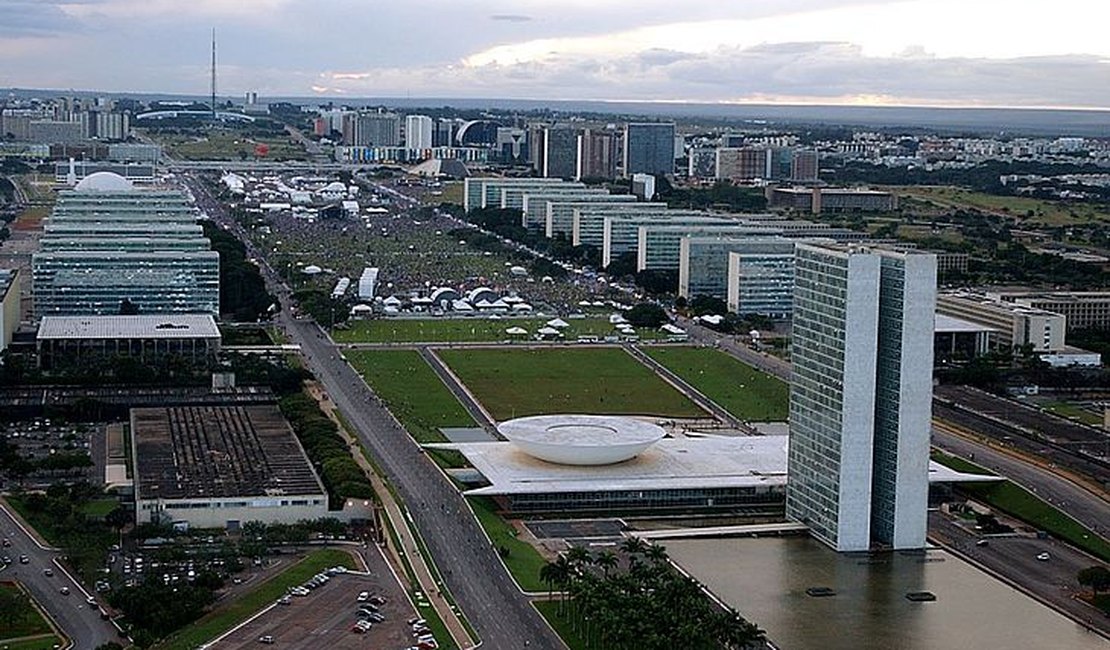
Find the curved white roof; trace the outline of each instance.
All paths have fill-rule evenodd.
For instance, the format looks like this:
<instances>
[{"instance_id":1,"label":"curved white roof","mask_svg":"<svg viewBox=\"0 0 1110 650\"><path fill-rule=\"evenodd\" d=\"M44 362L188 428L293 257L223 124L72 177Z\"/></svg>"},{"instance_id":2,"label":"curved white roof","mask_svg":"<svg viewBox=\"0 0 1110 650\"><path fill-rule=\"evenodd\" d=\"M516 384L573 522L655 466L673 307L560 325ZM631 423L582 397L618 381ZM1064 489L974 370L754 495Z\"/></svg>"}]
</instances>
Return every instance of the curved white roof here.
<instances>
[{"instance_id":1,"label":"curved white roof","mask_svg":"<svg viewBox=\"0 0 1110 650\"><path fill-rule=\"evenodd\" d=\"M553 463L567 465L608 465L631 459L665 436L664 429L654 424L633 418L616 416L572 415L533 416L509 420L498 425L499 432L519 449L531 456Z\"/></svg>"},{"instance_id":2,"label":"curved white roof","mask_svg":"<svg viewBox=\"0 0 1110 650\"><path fill-rule=\"evenodd\" d=\"M135 189L132 182L120 175L112 172L100 171L89 175L76 184L74 189L78 191L91 192L103 192L130 191Z\"/></svg>"}]
</instances>

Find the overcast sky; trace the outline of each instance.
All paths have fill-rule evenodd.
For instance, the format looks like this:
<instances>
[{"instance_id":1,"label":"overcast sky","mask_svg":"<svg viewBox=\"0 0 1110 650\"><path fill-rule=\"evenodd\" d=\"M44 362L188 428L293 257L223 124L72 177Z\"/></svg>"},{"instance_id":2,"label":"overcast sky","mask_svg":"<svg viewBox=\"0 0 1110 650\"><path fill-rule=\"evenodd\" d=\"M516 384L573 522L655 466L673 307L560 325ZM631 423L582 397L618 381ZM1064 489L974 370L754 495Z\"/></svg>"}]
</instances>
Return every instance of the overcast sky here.
<instances>
[{"instance_id":1,"label":"overcast sky","mask_svg":"<svg viewBox=\"0 0 1110 650\"><path fill-rule=\"evenodd\" d=\"M1110 5L1101 0L498 0L0 0L0 86L208 94L210 29L218 30L220 95L239 95L251 89L262 95L437 97L867 104L1110 107L1110 39L1106 35Z\"/></svg>"}]
</instances>

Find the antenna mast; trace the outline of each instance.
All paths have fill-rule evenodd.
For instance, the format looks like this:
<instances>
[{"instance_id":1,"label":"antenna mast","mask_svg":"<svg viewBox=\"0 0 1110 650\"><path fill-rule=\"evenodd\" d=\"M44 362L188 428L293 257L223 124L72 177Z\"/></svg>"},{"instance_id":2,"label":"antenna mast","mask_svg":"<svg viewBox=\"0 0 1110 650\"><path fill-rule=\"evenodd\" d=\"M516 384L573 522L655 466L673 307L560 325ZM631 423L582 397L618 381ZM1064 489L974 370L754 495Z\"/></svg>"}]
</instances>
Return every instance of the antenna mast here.
<instances>
[{"instance_id":1,"label":"antenna mast","mask_svg":"<svg viewBox=\"0 0 1110 650\"><path fill-rule=\"evenodd\" d=\"M216 32L214 27L212 33L211 69L211 107L213 120L215 119L217 110L216 101Z\"/></svg>"}]
</instances>

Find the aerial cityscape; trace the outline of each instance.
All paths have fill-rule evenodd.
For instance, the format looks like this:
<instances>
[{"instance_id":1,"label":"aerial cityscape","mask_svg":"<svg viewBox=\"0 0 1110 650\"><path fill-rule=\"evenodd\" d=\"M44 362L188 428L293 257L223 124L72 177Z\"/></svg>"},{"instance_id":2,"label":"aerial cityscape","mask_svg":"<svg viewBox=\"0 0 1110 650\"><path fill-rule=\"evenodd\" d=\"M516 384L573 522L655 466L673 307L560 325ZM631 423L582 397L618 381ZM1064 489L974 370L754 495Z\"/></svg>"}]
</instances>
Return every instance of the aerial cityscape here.
<instances>
[{"instance_id":1,"label":"aerial cityscape","mask_svg":"<svg viewBox=\"0 0 1110 650\"><path fill-rule=\"evenodd\" d=\"M228 650L262 647L397 650L893 650L1110 648L1110 100L1104 27L1079 0L1060 0L1050 16L1032 0L736 3L520 2L309 3L292 0L173 2L0 2L0 320L0 650Z\"/></svg>"}]
</instances>

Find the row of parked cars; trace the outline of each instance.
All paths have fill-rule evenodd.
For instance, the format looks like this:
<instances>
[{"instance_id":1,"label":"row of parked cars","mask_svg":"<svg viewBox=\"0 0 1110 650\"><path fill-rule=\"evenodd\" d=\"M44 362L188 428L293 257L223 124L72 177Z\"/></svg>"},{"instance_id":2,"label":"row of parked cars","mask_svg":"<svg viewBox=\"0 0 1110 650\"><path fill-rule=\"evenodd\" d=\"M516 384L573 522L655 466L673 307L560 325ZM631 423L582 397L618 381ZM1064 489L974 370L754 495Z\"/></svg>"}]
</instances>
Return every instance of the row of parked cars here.
<instances>
[{"instance_id":1,"label":"row of parked cars","mask_svg":"<svg viewBox=\"0 0 1110 650\"><path fill-rule=\"evenodd\" d=\"M371 630L375 623L382 623L387 619L380 609L386 602L386 597L365 591L361 591L356 598L357 609L355 613L356 619L350 630L361 635Z\"/></svg>"},{"instance_id":2,"label":"row of parked cars","mask_svg":"<svg viewBox=\"0 0 1110 650\"><path fill-rule=\"evenodd\" d=\"M411 627L413 636L416 643L405 650L437 650L439 646L425 620L421 618L409 619L408 623Z\"/></svg>"}]
</instances>

